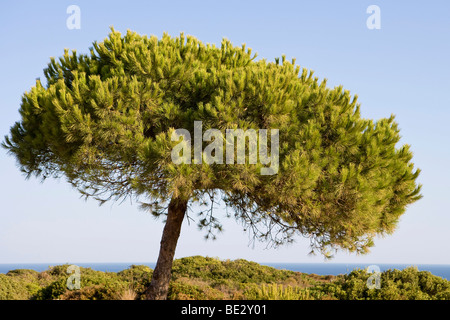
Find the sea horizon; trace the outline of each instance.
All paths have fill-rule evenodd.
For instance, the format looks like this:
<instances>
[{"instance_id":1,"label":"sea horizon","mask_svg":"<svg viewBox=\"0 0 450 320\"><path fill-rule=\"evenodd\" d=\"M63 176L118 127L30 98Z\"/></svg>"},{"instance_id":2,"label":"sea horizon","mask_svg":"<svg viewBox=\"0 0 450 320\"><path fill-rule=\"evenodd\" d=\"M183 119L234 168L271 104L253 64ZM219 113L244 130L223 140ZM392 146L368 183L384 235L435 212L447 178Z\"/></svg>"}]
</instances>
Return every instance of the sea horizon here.
<instances>
[{"instance_id":1,"label":"sea horizon","mask_svg":"<svg viewBox=\"0 0 450 320\"><path fill-rule=\"evenodd\" d=\"M347 274L356 269L366 269L370 266L377 266L381 272L391 269L395 269L402 270L408 267L416 267L420 271L429 271L434 275L439 276L450 281L450 264L424 264L402 263L367 263L319 262L307 262L303 263L283 262L255 262L261 265L282 269L310 274L325 275L334 275ZM23 269L30 269L39 272L47 270L53 266L69 264L104 272L118 272L127 269L132 265L144 265L154 269L156 262L56 262L54 263L0 263L0 274L5 274L12 270Z\"/></svg>"}]
</instances>

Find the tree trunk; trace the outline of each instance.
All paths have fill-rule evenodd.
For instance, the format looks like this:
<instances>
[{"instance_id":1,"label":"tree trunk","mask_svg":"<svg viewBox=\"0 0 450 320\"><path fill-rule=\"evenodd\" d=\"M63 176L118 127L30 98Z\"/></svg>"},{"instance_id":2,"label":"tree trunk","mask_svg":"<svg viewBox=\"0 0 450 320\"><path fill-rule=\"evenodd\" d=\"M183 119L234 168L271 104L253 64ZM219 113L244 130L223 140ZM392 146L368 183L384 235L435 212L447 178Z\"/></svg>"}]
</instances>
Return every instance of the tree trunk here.
<instances>
[{"instance_id":1,"label":"tree trunk","mask_svg":"<svg viewBox=\"0 0 450 320\"><path fill-rule=\"evenodd\" d=\"M160 250L159 255L155 269L154 268L152 279L149 287L146 292L147 299L152 300L166 300L168 294L169 284L171 277L172 265L177 243L180 233L182 224L187 208L187 201L181 200L176 200L172 199L168 208L168 214L166 224L165 224L160 245Z\"/></svg>"}]
</instances>

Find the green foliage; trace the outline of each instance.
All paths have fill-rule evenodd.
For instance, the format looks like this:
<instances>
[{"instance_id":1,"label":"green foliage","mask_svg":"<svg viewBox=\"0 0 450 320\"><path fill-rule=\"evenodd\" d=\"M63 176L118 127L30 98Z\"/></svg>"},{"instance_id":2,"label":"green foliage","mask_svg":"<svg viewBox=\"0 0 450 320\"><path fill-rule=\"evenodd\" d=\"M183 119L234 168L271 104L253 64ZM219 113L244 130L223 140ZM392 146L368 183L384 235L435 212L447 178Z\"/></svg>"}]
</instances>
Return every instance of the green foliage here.
<instances>
[{"instance_id":1,"label":"green foliage","mask_svg":"<svg viewBox=\"0 0 450 320\"><path fill-rule=\"evenodd\" d=\"M138 299L145 299L145 291L150 284L153 271L147 266L141 265L131 265L128 269L118 272L118 275L122 281L129 283L131 288L136 294Z\"/></svg>"},{"instance_id":2,"label":"green foliage","mask_svg":"<svg viewBox=\"0 0 450 320\"><path fill-rule=\"evenodd\" d=\"M420 186L415 183L419 173L412 162L412 153L408 145L397 146L400 139L399 128L393 116L376 121L362 118L357 98L341 86L328 89L326 80L320 81L309 71L282 57L274 62L256 59L245 46L235 47L226 39L218 46L206 44L191 36L181 35L175 38L165 34L161 38L142 36L130 31L123 36L113 29L103 42L95 42L88 55L67 51L58 59L52 58L44 71L46 83L37 82L23 97L20 109L21 120L15 123L3 144L17 159L23 173L42 177L63 176L86 197L93 197L102 202L136 195L144 198L155 215L164 213L167 202L172 198L203 202L211 196L220 195L223 201L234 210L236 219L258 238L276 245L292 241L292 236L300 234L310 237L312 249L330 257L332 250L341 249L366 253L377 234L392 233L406 206L420 198ZM193 134L194 120L203 121L204 129L278 129L280 136L279 172L274 175L260 175L261 163L176 165L171 161L171 151L176 143L170 139L174 129L183 128ZM211 217L200 216L200 226L221 231L221 224Z\"/></svg>"},{"instance_id":3,"label":"green foliage","mask_svg":"<svg viewBox=\"0 0 450 320\"><path fill-rule=\"evenodd\" d=\"M169 287L168 299L171 300L206 300L207 296L200 286L182 282L172 282Z\"/></svg>"},{"instance_id":4,"label":"green foliage","mask_svg":"<svg viewBox=\"0 0 450 320\"><path fill-rule=\"evenodd\" d=\"M23 269L10 270L7 274L0 274L0 300L24 300L33 299L34 297L41 288L49 284L49 281L38 272L33 270Z\"/></svg>"},{"instance_id":5,"label":"green foliage","mask_svg":"<svg viewBox=\"0 0 450 320\"><path fill-rule=\"evenodd\" d=\"M205 280L211 280L217 282L221 280L230 280L239 283L254 283L282 281L294 276L295 272L284 270L279 270L275 268L260 265L256 263L241 259L231 261L229 260L221 261L210 257L194 256L175 260L172 268L175 280L178 277L186 277L199 278Z\"/></svg>"},{"instance_id":6,"label":"green foliage","mask_svg":"<svg viewBox=\"0 0 450 320\"><path fill-rule=\"evenodd\" d=\"M34 299L39 300L52 300L59 299L60 296L65 293L67 289L66 278L61 278L59 279L52 282L52 283L47 286L40 289L36 294L34 298Z\"/></svg>"},{"instance_id":7,"label":"green foliage","mask_svg":"<svg viewBox=\"0 0 450 320\"><path fill-rule=\"evenodd\" d=\"M417 268L410 267L403 270L388 270L380 274L380 289L369 289L366 284L368 279L371 275L364 270L355 270L350 273L339 278L334 282L325 287L325 292L334 295L337 299L348 300L443 300L447 300L450 296L450 282L440 277L432 275L429 271L418 271Z\"/></svg>"},{"instance_id":8,"label":"green foliage","mask_svg":"<svg viewBox=\"0 0 450 320\"><path fill-rule=\"evenodd\" d=\"M419 271L412 266L403 270L387 270L380 274L380 289L368 289L367 281L371 275L364 270L357 269L347 274L334 277L300 273L286 270L279 270L241 259L235 260L220 260L208 257L194 256L175 260L172 280L169 287L168 299L175 300L319 300L327 299L346 300L450 300L450 282L427 271ZM13 270L5 274L0 274L0 300L26 300L30 299L45 300L114 300L127 298L125 293L130 292L128 299L145 299L144 292L150 282L152 271L148 266L133 265L126 269L116 273L95 271L88 268L81 268L81 288L77 290L67 290L67 265L52 267L41 273L31 270Z\"/></svg>"},{"instance_id":9,"label":"green foliage","mask_svg":"<svg viewBox=\"0 0 450 320\"><path fill-rule=\"evenodd\" d=\"M28 269L16 269L8 272L7 275L14 276L24 277L27 278L35 278L38 274L38 272L34 270Z\"/></svg>"},{"instance_id":10,"label":"green foliage","mask_svg":"<svg viewBox=\"0 0 450 320\"><path fill-rule=\"evenodd\" d=\"M29 300L30 294L24 282L17 279L8 275L0 274L0 300Z\"/></svg>"},{"instance_id":11,"label":"green foliage","mask_svg":"<svg viewBox=\"0 0 450 320\"><path fill-rule=\"evenodd\" d=\"M245 297L250 300L311 300L310 290L306 288L279 285L274 283L267 285L265 284L261 286L247 288L244 292Z\"/></svg>"},{"instance_id":12,"label":"green foliage","mask_svg":"<svg viewBox=\"0 0 450 320\"><path fill-rule=\"evenodd\" d=\"M49 275L53 276L54 280L47 286L38 291L35 297L38 300L71 299L82 300L82 299L105 300L114 299L116 294L127 287L128 282L123 280L118 273L96 271L89 268L80 268L80 290L74 290L71 292L67 287L67 280L69 276L66 270L68 265L52 267L48 272Z\"/></svg>"}]
</instances>

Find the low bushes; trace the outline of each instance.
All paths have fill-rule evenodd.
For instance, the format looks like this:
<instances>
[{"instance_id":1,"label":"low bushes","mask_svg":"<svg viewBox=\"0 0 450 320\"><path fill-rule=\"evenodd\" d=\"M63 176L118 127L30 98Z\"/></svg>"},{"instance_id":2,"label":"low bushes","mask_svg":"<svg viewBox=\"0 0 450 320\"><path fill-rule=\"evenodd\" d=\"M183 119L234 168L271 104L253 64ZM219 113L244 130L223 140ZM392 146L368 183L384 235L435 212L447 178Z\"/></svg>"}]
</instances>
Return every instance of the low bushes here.
<instances>
[{"instance_id":1,"label":"low bushes","mask_svg":"<svg viewBox=\"0 0 450 320\"><path fill-rule=\"evenodd\" d=\"M324 286L323 291L341 300L450 300L450 282L427 271L418 271L417 268L410 267L402 270L388 270L380 274L380 288L369 289L367 285L367 280L372 275L363 270L355 270L346 275L340 276L332 283Z\"/></svg>"},{"instance_id":2,"label":"low bushes","mask_svg":"<svg viewBox=\"0 0 450 320\"><path fill-rule=\"evenodd\" d=\"M419 271L415 268L407 268L403 270L388 270L380 274L380 289L369 289L367 282L371 275L364 270L355 270L346 275L334 276L321 276L277 269L241 259L224 261L207 257L195 256L175 260L168 298L172 300L319 300L327 299L348 300L426 300L435 299L450 300L450 282L425 271ZM72 300L112 300L121 299L125 300L144 299L146 289L151 281L152 271L149 267L141 265L133 265L119 272L102 272L80 267L80 290L68 290L66 281L70 275L67 271L68 265L59 265L42 272L22 269L10 271L6 274L0 274L0 300L51 300L55 299Z\"/></svg>"}]
</instances>

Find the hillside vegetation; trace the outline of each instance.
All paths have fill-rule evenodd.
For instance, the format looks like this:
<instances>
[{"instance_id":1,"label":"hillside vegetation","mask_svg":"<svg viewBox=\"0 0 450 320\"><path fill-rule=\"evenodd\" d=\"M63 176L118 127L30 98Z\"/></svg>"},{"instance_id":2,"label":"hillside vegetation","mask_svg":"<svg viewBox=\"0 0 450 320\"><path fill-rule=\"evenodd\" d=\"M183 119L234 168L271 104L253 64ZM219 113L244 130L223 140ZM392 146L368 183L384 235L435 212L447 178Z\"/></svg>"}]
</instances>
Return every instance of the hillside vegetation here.
<instances>
[{"instance_id":1,"label":"hillside vegetation","mask_svg":"<svg viewBox=\"0 0 450 320\"><path fill-rule=\"evenodd\" d=\"M366 284L370 275L364 270L355 270L346 275L332 276L324 276L277 269L241 259L235 260L221 260L207 257L195 256L174 260L172 279L169 291L169 300L215 300L219 299L236 300L323 300L327 299L342 300L372 299L397 300L413 299L418 300L438 299L443 300L450 300L450 282L429 272L410 267L403 270L389 270L381 273L380 289L369 289ZM141 265L133 265L126 269L117 273L96 271L89 268L81 268L80 289L71 290L67 289L67 279L71 275L67 273L67 265L59 265L42 272L23 269L13 270L5 274L0 274L0 300L7 300L124 300L143 299L145 290L151 279L152 271L149 267Z\"/></svg>"}]
</instances>

